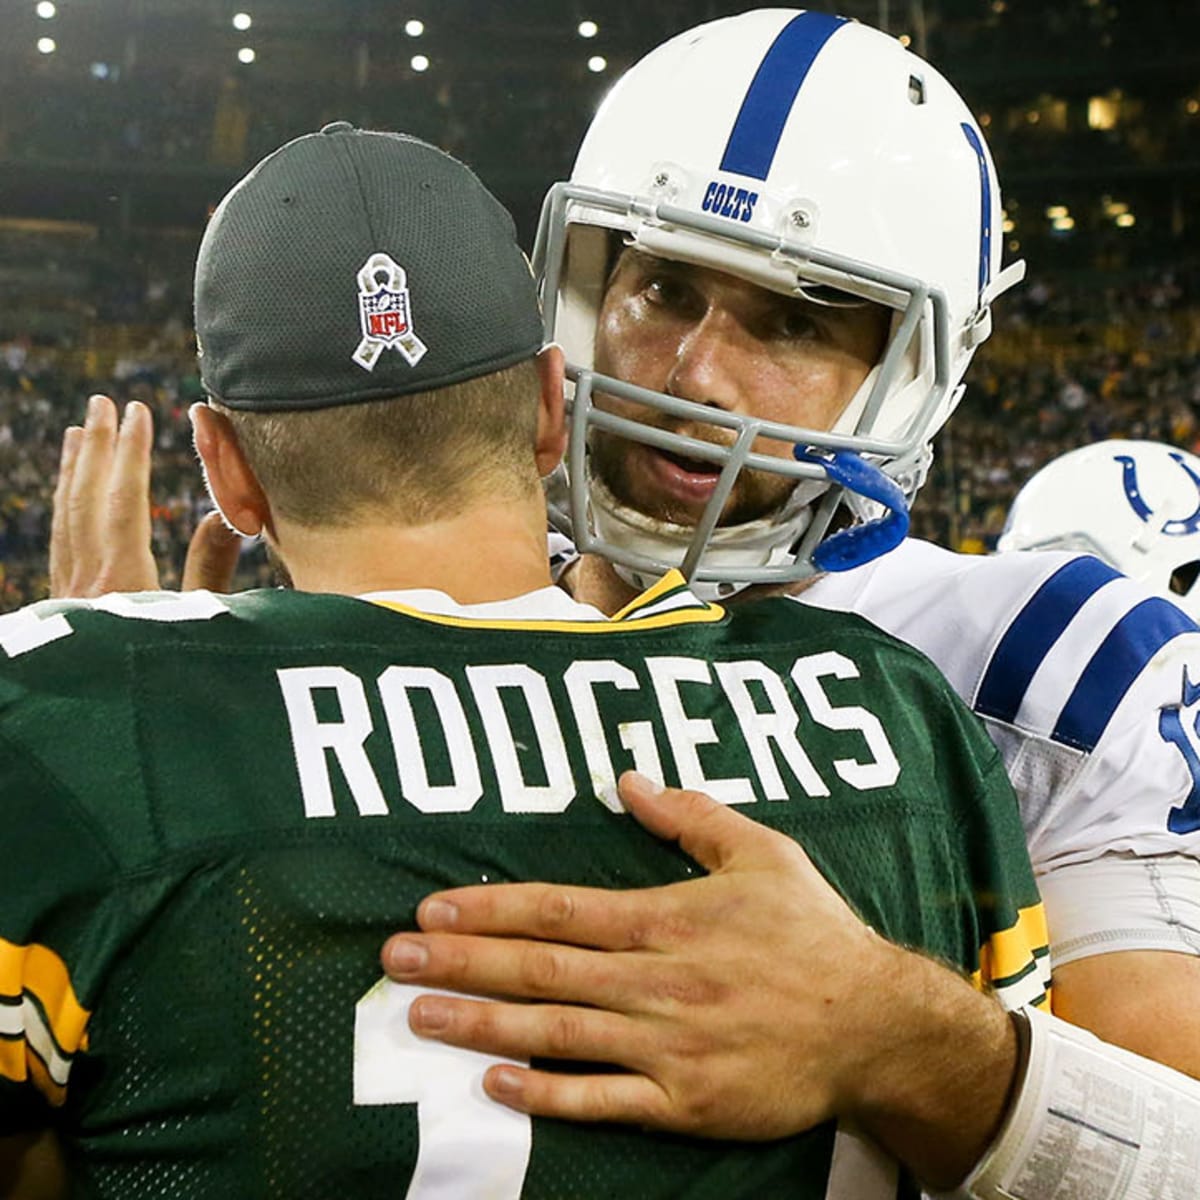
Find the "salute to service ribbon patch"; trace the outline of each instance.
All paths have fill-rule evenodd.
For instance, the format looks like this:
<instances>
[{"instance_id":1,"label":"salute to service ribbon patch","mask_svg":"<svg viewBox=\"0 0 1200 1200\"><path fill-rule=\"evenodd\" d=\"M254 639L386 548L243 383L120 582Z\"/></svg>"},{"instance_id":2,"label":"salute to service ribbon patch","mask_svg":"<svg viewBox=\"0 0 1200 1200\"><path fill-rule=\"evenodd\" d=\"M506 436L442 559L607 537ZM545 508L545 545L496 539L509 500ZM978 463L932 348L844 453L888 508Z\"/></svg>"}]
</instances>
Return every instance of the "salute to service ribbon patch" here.
<instances>
[{"instance_id":1,"label":"salute to service ribbon patch","mask_svg":"<svg viewBox=\"0 0 1200 1200\"><path fill-rule=\"evenodd\" d=\"M405 270L385 253L377 252L368 259L358 274L360 320L363 338L351 358L368 372L372 372L382 352L390 348L401 353L410 366L415 366L428 349L412 330L410 301Z\"/></svg>"}]
</instances>

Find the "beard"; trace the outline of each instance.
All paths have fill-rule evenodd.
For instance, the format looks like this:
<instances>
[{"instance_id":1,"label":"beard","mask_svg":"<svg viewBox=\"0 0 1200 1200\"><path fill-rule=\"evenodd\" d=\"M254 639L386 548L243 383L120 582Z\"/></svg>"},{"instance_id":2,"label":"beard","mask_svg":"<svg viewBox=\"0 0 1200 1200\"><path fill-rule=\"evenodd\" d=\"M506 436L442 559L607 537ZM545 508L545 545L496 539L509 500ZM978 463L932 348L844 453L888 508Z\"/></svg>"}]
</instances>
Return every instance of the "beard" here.
<instances>
[{"instance_id":1,"label":"beard","mask_svg":"<svg viewBox=\"0 0 1200 1200\"><path fill-rule=\"evenodd\" d=\"M591 471L619 502L652 519L684 526L695 525L704 509L703 502L686 500L663 493L653 482L652 456L660 455L688 469L719 472L723 464L692 459L661 450L602 430L593 430L589 439L589 459ZM783 506L796 485L796 480L761 471L743 469L739 473L718 521L718 527L738 525L766 517ZM716 445L729 445L694 428L672 428L670 432L683 433L694 439Z\"/></svg>"}]
</instances>

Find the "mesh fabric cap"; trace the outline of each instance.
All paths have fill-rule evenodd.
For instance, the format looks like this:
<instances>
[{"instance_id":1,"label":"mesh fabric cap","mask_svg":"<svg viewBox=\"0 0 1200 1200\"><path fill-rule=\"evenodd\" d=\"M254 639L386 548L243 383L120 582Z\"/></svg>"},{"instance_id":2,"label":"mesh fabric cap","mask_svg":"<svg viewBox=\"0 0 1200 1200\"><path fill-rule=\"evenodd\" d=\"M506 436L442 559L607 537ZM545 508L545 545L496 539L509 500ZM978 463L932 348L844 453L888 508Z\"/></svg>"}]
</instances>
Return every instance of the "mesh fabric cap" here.
<instances>
[{"instance_id":1,"label":"mesh fabric cap","mask_svg":"<svg viewBox=\"0 0 1200 1200\"><path fill-rule=\"evenodd\" d=\"M427 143L403 135L359 130L339 122L288 143L264 159L226 196L210 221L200 247L195 276L195 314L202 380L209 392L231 408L261 410L311 409L430 390L500 370L534 355L544 341L533 278L516 240L512 217L466 166ZM389 313L379 340L366 337L360 292L380 289L375 304ZM403 287L383 269L365 289L358 278L369 260L382 253L406 274ZM354 356L365 345L369 351L361 361Z\"/></svg>"}]
</instances>

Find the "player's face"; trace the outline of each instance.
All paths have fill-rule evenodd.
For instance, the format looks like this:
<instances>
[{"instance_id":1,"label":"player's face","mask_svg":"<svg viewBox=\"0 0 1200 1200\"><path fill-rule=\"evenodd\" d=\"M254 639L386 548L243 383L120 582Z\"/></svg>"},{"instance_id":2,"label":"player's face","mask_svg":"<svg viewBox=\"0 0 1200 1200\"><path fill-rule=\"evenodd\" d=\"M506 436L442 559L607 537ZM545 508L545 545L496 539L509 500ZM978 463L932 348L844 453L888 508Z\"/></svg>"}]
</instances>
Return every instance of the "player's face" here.
<instances>
[{"instance_id":1,"label":"player's face","mask_svg":"<svg viewBox=\"0 0 1200 1200\"><path fill-rule=\"evenodd\" d=\"M882 353L888 327L888 311L872 304L838 309L775 293L720 271L658 258L626 247L610 278L598 321L595 354L596 369L633 384L731 412L819 430L830 429ZM650 516L683 524L695 523L717 484L718 465L679 457L596 430L591 446L593 468L619 500ZM743 471L723 511L722 525L752 520L777 508L793 486L784 477ZM600 405L652 425L711 442L732 442L729 431L673 417L612 397L602 397ZM791 445L760 438L757 451L790 459Z\"/></svg>"}]
</instances>

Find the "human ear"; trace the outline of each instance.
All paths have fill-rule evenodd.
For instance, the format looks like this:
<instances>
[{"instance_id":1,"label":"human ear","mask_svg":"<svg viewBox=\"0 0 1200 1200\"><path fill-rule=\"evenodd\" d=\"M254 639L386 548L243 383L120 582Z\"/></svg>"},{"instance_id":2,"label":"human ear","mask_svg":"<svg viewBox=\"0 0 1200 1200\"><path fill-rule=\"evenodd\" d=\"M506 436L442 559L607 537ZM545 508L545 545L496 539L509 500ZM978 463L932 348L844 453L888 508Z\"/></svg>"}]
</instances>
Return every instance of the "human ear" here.
<instances>
[{"instance_id":1,"label":"human ear","mask_svg":"<svg viewBox=\"0 0 1200 1200\"><path fill-rule=\"evenodd\" d=\"M271 511L269 501L243 452L233 427L227 416L206 404L197 402L189 411L196 449L200 456L209 493L226 522L231 528L246 537L255 537L271 526Z\"/></svg>"},{"instance_id":2,"label":"human ear","mask_svg":"<svg viewBox=\"0 0 1200 1200\"><path fill-rule=\"evenodd\" d=\"M536 359L541 387L538 416L537 439L535 453L539 475L544 477L552 472L562 459L567 443L567 429L565 411L565 368L563 352L558 345L551 343L542 349Z\"/></svg>"}]
</instances>

